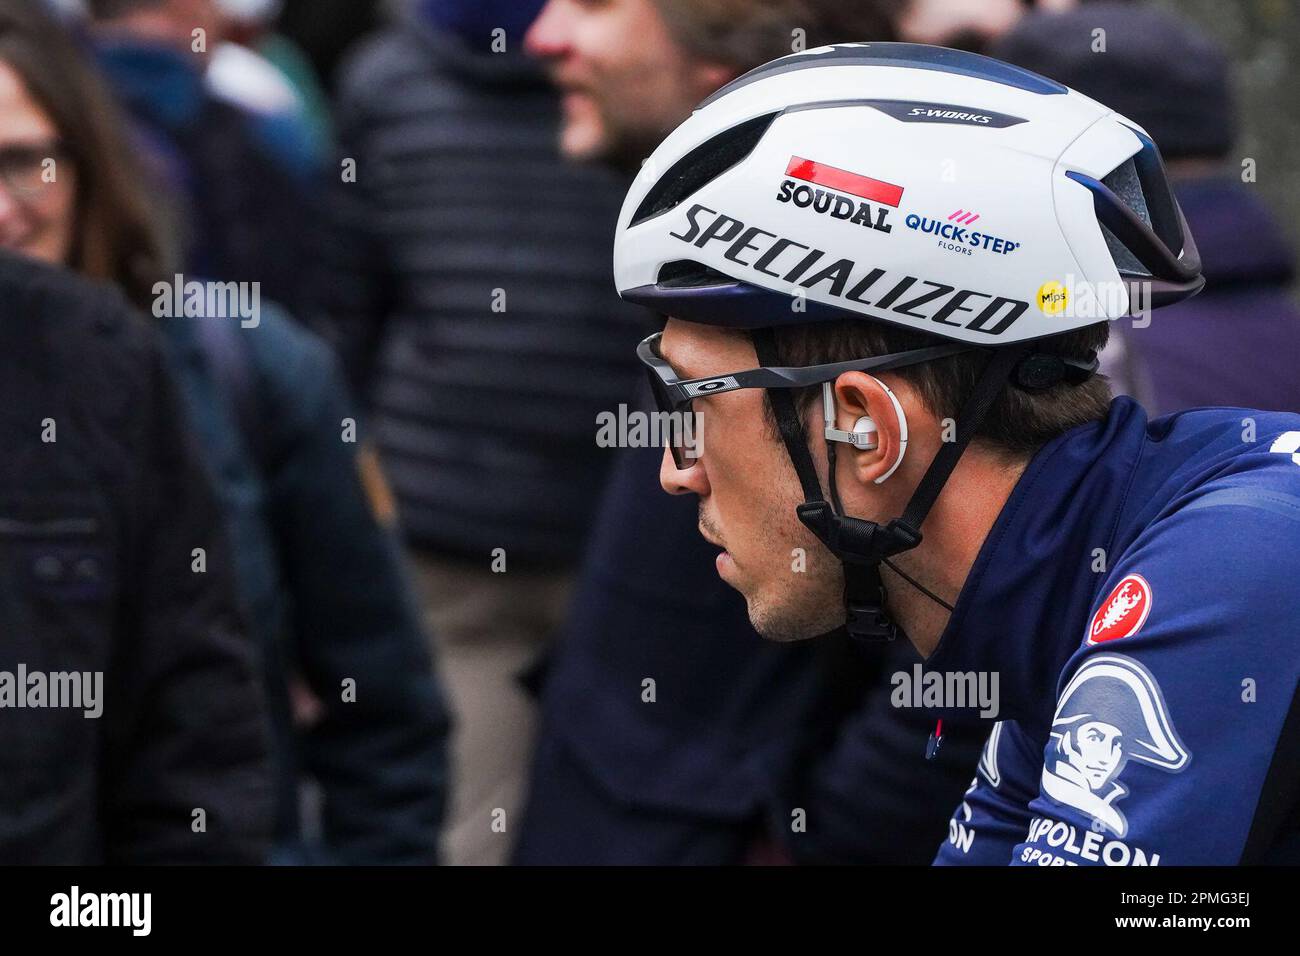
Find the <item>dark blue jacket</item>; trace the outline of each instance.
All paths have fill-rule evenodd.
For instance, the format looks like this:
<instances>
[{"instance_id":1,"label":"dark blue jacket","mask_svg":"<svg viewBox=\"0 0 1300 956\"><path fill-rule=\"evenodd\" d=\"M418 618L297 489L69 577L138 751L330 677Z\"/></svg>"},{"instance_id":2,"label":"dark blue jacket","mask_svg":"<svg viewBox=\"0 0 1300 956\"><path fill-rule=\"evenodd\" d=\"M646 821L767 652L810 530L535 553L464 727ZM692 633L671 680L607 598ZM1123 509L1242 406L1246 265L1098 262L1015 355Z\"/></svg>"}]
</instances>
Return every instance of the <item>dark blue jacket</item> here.
<instances>
[{"instance_id":1,"label":"dark blue jacket","mask_svg":"<svg viewBox=\"0 0 1300 956\"><path fill-rule=\"evenodd\" d=\"M97 864L256 863L265 857L271 831L271 790L268 770L265 708L256 673L256 648L240 610L225 526L156 332L112 289L0 251L0 527L0 672L98 672L104 679L97 718L76 707L13 707L11 697L0 720L0 862L7 864ZM196 573L194 549L203 549L203 573Z\"/></svg>"},{"instance_id":2,"label":"dark blue jacket","mask_svg":"<svg viewBox=\"0 0 1300 956\"><path fill-rule=\"evenodd\" d=\"M265 657L277 786L278 859L378 863L432 862L444 804L446 715L393 535L375 520L358 471L357 445L343 441L343 419L356 417L345 381L326 345L266 302L291 289L302 268L292 246L279 242L287 230L303 230L293 190L270 156L254 142L246 115L209 97L188 57L157 45L122 42L100 49L110 79L138 123L137 136L153 169L168 176L186 215L186 280L212 276L220 280L263 283L260 324L242 329L237 318L161 319L169 351L222 501L234 546L239 589ZM298 785L302 772L314 777L322 790L321 848L302 843ZM300 736L292 725L288 681L299 675L324 706L320 722ZM342 701L342 681L356 681L355 703Z\"/></svg>"},{"instance_id":3,"label":"dark blue jacket","mask_svg":"<svg viewBox=\"0 0 1300 956\"><path fill-rule=\"evenodd\" d=\"M306 240L316 224L313 191L305 187L312 171L285 168L274 144L264 138L256 117L209 94L193 55L145 41L118 40L100 45L96 52L114 93L127 108L150 159L171 179L175 194L170 197L185 222L185 265L196 275L262 283L263 296L282 304L298 317L304 314L307 284L304 267Z\"/></svg>"},{"instance_id":4,"label":"dark blue jacket","mask_svg":"<svg viewBox=\"0 0 1300 956\"><path fill-rule=\"evenodd\" d=\"M361 480L356 444L344 440L345 419L354 416L340 370L325 344L274 309L264 307L257 327L242 328L236 318L160 319L175 369L222 500L235 553L240 590L266 653L281 788L278 827L282 844L297 837L296 781L301 770L317 779L322 789L324 851L328 860L370 863L433 862L444 802L446 714L433 675L417 613L404 579L396 539L377 521ZM323 706L322 718L297 740L291 725L286 679L300 673ZM355 702L343 700L343 681L355 680Z\"/></svg>"},{"instance_id":5,"label":"dark blue jacket","mask_svg":"<svg viewBox=\"0 0 1300 956\"><path fill-rule=\"evenodd\" d=\"M411 12L358 47L342 74L337 116L342 155L355 161L356 181L337 181L330 193L330 227L320 232L315 315L338 352L358 397L366 400L375 438L398 501L405 539L420 550L485 562L498 546L508 553L511 567L573 568L579 561L595 501L606 479L609 456L593 442L596 415L625 401L638 380L634 346L651 329L645 312L618 299L609 277L609 245L626 185L610 172L564 163L558 152L558 98L539 67L514 46L506 53L491 53L489 35L473 46Z\"/></svg>"}]
</instances>

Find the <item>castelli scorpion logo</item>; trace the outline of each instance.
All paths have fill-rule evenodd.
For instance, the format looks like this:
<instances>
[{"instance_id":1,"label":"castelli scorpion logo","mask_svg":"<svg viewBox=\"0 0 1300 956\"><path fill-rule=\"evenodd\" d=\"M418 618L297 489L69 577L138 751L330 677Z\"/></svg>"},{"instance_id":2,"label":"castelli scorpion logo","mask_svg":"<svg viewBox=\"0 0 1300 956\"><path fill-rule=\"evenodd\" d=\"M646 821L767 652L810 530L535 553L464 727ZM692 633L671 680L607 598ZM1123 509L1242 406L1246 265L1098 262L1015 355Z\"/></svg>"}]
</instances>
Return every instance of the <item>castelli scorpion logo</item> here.
<instances>
[{"instance_id":1,"label":"castelli scorpion logo","mask_svg":"<svg viewBox=\"0 0 1300 956\"><path fill-rule=\"evenodd\" d=\"M1149 583L1140 574L1129 574L1120 581L1093 617L1087 643L1094 644L1128 637L1136 633L1147 619L1152 604L1152 593Z\"/></svg>"}]
</instances>

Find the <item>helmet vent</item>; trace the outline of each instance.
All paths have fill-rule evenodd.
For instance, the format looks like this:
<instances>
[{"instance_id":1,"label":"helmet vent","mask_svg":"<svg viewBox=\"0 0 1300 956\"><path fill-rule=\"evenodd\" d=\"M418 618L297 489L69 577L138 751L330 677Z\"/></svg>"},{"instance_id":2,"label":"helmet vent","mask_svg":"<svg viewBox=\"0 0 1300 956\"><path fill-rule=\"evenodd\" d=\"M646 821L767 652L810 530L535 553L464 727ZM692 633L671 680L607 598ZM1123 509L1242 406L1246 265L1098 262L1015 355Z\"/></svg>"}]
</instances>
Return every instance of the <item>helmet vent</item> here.
<instances>
[{"instance_id":1,"label":"helmet vent","mask_svg":"<svg viewBox=\"0 0 1300 956\"><path fill-rule=\"evenodd\" d=\"M1149 227L1153 224L1139 177L1131 157L1101 180L1113 193Z\"/></svg>"},{"instance_id":2,"label":"helmet vent","mask_svg":"<svg viewBox=\"0 0 1300 956\"><path fill-rule=\"evenodd\" d=\"M749 120L727 129L685 154L658 180L645 196L630 224L634 226L676 206L705 185L744 159L756 146L778 113L772 112Z\"/></svg>"},{"instance_id":3,"label":"helmet vent","mask_svg":"<svg viewBox=\"0 0 1300 956\"><path fill-rule=\"evenodd\" d=\"M1157 148L1152 140L1139 130L1129 127L1143 147L1102 181L1120 197L1176 256L1181 253L1185 240L1180 216ZM1116 173L1124 180L1136 180L1136 184L1127 184L1124 193L1109 181ZM1129 193L1140 194L1141 208L1129 201Z\"/></svg>"},{"instance_id":4,"label":"helmet vent","mask_svg":"<svg viewBox=\"0 0 1300 956\"><path fill-rule=\"evenodd\" d=\"M1152 274L1106 225L1099 222L1103 236L1115 263L1117 269L1121 274L1140 276L1151 276Z\"/></svg>"},{"instance_id":5,"label":"helmet vent","mask_svg":"<svg viewBox=\"0 0 1300 956\"><path fill-rule=\"evenodd\" d=\"M676 260L664 264L659 271L656 282L658 286L668 288L690 288L714 286L735 283L734 279L706 265L690 260Z\"/></svg>"}]
</instances>

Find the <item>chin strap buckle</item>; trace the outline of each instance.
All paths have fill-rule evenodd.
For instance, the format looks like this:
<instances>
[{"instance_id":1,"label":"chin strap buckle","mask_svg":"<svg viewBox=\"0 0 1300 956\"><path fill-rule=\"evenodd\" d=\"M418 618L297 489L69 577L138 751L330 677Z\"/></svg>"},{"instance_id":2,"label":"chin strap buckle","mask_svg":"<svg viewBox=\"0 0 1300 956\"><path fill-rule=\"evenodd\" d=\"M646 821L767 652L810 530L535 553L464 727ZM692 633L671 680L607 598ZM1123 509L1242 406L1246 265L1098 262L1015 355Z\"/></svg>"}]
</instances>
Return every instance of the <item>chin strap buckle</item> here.
<instances>
[{"instance_id":1,"label":"chin strap buckle","mask_svg":"<svg viewBox=\"0 0 1300 956\"><path fill-rule=\"evenodd\" d=\"M898 635L897 626L883 608L883 590L876 600L861 605L850 596L846 598L846 629L851 638L864 642L877 643L894 641Z\"/></svg>"},{"instance_id":2,"label":"chin strap buckle","mask_svg":"<svg viewBox=\"0 0 1300 956\"><path fill-rule=\"evenodd\" d=\"M884 607L886 596L879 572L879 564L846 564L844 565L845 581L846 629L854 640L872 643L895 640L900 632Z\"/></svg>"},{"instance_id":3,"label":"chin strap buckle","mask_svg":"<svg viewBox=\"0 0 1300 956\"><path fill-rule=\"evenodd\" d=\"M899 518L893 519L886 525L835 513L830 503L823 499L798 505L796 511L801 522L837 557L847 563L875 566L882 557L888 557L917 547L922 541L922 533Z\"/></svg>"},{"instance_id":4,"label":"chin strap buckle","mask_svg":"<svg viewBox=\"0 0 1300 956\"><path fill-rule=\"evenodd\" d=\"M886 525L836 514L828 501L820 500L802 503L796 510L800 519L844 565L845 585L846 628L852 638L868 642L894 641L900 632L884 608L885 594L879 571L880 559L917 547L922 539L921 533L899 518Z\"/></svg>"},{"instance_id":5,"label":"chin strap buckle","mask_svg":"<svg viewBox=\"0 0 1300 956\"><path fill-rule=\"evenodd\" d=\"M836 549L831 541L836 537L834 531L834 520L835 516L829 502L822 500L815 500L802 503L797 506L796 511L800 521L820 540L834 553Z\"/></svg>"},{"instance_id":6,"label":"chin strap buckle","mask_svg":"<svg viewBox=\"0 0 1300 956\"><path fill-rule=\"evenodd\" d=\"M852 639L871 642L897 640L898 628L885 609L885 589L880 580L880 559L909 550L920 544L920 532L899 517L884 525L845 515L837 515L829 501L806 501L796 509L801 521L844 565L844 591L845 625Z\"/></svg>"},{"instance_id":7,"label":"chin strap buckle","mask_svg":"<svg viewBox=\"0 0 1300 956\"><path fill-rule=\"evenodd\" d=\"M889 538L889 550L883 555L887 557L916 548L924 539L919 529L913 527L899 518L892 520L882 529L882 533Z\"/></svg>"}]
</instances>

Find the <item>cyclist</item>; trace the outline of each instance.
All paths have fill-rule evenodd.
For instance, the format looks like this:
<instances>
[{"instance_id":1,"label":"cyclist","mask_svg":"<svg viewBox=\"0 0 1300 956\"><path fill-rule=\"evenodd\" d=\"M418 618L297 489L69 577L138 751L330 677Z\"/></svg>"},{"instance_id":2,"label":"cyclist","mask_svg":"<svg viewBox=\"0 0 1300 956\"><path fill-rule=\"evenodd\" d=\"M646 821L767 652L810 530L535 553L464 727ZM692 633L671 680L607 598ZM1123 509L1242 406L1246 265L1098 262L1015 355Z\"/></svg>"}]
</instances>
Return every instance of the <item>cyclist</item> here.
<instances>
[{"instance_id":1,"label":"cyclist","mask_svg":"<svg viewBox=\"0 0 1300 956\"><path fill-rule=\"evenodd\" d=\"M1300 416L1240 409L1200 408L1153 421L1129 398L1112 399L1095 361L1111 323L1194 295L1204 283L1197 253L1150 136L1128 119L1047 78L974 54L904 43L829 46L782 58L743 76L707 100L651 156L624 203L613 259L621 296L669 316L665 329L639 347L662 412L699 415L662 460L664 490L699 496L701 534L718 547L717 573L744 595L756 630L774 640L804 639L843 626L864 641L906 636L927 659L928 678L996 673L998 717L973 784L953 818L936 863L1099 864L1219 864L1286 859L1300 845L1296 622L1300 616Z\"/></svg>"}]
</instances>

